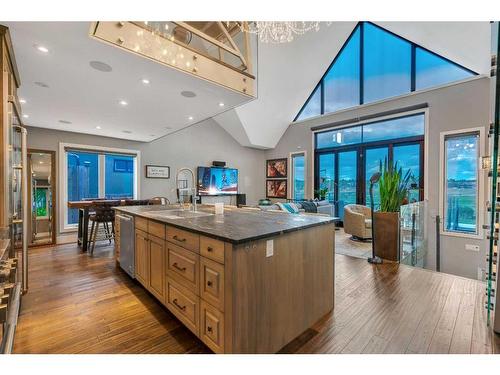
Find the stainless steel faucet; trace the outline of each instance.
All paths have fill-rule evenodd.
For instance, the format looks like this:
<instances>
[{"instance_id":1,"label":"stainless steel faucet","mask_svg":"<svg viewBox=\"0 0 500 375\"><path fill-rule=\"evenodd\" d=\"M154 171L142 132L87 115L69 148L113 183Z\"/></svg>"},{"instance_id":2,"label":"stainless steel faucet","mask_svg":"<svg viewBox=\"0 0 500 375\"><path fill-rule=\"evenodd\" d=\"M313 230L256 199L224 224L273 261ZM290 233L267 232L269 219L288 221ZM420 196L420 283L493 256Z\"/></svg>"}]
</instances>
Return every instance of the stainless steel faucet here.
<instances>
[{"instance_id":1,"label":"stainless steel faucet","mask_svg":"<svg viewBox=\"0 0 500 375\"><path fill-rule=\"evenodd\" d=\"M197 210L197 206L196 185L196 181L194 171L189 168L183 167L185 168L180 168L177 172L175 181L176 183L177 193L178 199L178 203L182 203L180 201L180 191L183 190L190 190L189 188L181 189L179 187L179 177L180 173L185 171L190 173L192 178L192 189L191 187L192 195L192 209L195 213Z\"/></svg>"}]
</instances>

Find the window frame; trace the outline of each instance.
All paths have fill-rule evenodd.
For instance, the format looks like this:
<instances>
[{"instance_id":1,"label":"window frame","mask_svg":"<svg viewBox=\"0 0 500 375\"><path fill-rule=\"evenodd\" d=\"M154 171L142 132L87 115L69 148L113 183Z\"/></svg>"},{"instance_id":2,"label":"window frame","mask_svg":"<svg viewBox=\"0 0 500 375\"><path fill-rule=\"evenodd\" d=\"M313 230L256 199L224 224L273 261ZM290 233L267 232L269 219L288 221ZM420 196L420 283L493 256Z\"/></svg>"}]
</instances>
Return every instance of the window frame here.
<instances>
[{"instance_id":1,"label":"window frame","mask_svg":"<svg viewBox=\"0 0 500 375\"><path fill-rule=\"evenodd\" d=\"M484 221L484 213L481 209L485 205L484 191L485 187L484 178L484 171L481 167L480 162L482 156L484 156L485 138L485 129L482 127L475 127L456 130L446 131L440 133L440 148L439 155L440 159L439 166L439 214L441 218L440 229L440 234L445 236L478 239L484 239L484 234L482 228ZM479 138L478 144L477 161L477 180L476 203L476 233L449 231L445 229L446 195L446 153L445 144L447 139L451 136L462 136L468 134L478 134Z\"/></svg>"},{"instance_id":2,"label":"window frame","mask_svg":"<svg viewBox=\"0 0 500 375\"><path fill-rule=\"evenodd\" d=\"M340 126L333 126L329 128L323 128L311 131L311 148L314 152L310 162L311 173L309 183L312 188L312 194L316 188L319 177L317 173L317 166L319 162L318 156L322 153L332 152L332 148L327 148L316 150L316 134L355 126L360 126L372 123L390 120L419 114L423 114L424 118L424 135L414 138L401 138L398 143L393 140L387 142L397 143L402 145L414 143L418 140L421 144L421 160L422 170L420 171L421 189L423 189L423 195L420 194L421 199L427 202L429 194L429 180L428 176L429 166L429 158L424 156L429 155L429 107L394 113L360 121L356 121ZM372 142L374 143L351 145L337 147L339 151L343 151L351 149L356 149L360 146L373 146L377 144L382 144L382 142ZM358 197L358 202L363 200ZM360 164L356 167L360 168Z\"/></svg>"},{"instance_id":3,"label":"window frame","mask_svg":"<svg viewBox=\"0 0 500 375\"><path fill-rule=\"evenodd\" d=\"M388 100L405 96L417 92L421 92L449 85L453 83L467 80L479 76L479 73L472 70L439 54L432 51L373 22L367 21L360 21L354 27L352 31L316 85L301 108L293 119L292 123L307 121L314 118L329 114L350 110L362 105L370 105ZM388 97L366 103L364 96L364 55L363 51L364 47L364 24L369 24L385 32L410 44L411 51L410 82L410 92L399 95ZM360 41L359 45L360 51L359 55L360 59L360 74L359 78L360 90L359 92L360 96L358 105L342 109L332 112L325 113L324 81L329 72L355 33L359 26L360 30ZM452 81L439 85L429 87L424 89L416 90L416 51L417 47L444 60L449 63L459 67L470 73L471 77L456 81ZM320 87L321 94L320 97L320 106L321 110L319 115L299 120L301 114L309 102L318 87Z\"/></svg>"},{"instance_id":4,"label":"window frame","mask_svg":"<svg viewBox=\"0 0 500 375\"><path fill-rule=\"evenodd\" d=\"M288 194L289 194L288 199L294 200L295 191L294 181L294 177L293 158L298 155L302 155L304 158L304 199L308 199L309 195L308 196L307 180L308 182L307 174L308 170L307 161L307 151L303 150L301 151L289 152L289 164L290 168L289 179L288 183L290 187Z\"/></svg>"},{"instance_id":5,"label":"window frame","mask_svg":"<svg viewBox=\"0 0 500 375\"><path fill-rule=\"evenodd\" d=\"M139 150L115 148L80 144L67 143L59 142L59 149L59 214L61 219L59 221L59 229L60 233L76 232L77 228L77 224L68 224L68 216L67 167L68 166L66 149L71 148L83 151L94 152L98 153L98 172L99 176L98 187L98 197L104 197L105 191L105 154L125 154L134 157L134 167L136 172L134 178L134 199L137 199L140 195L141 168L139 168L141 164L140 159L141 153Z\"/></svg>"}]
</instances>

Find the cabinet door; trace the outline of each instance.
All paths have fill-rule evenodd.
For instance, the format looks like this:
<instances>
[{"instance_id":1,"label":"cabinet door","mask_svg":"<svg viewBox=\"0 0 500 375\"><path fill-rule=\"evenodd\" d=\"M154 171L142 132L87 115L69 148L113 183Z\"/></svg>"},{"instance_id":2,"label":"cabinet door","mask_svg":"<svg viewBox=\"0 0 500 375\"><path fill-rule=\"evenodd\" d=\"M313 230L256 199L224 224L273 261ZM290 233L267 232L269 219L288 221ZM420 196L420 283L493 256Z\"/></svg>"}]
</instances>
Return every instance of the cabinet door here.
<instances>
[{"instance_id":1,"label":"cabinet door","mask_svg":"<svg viewBox=\"0 0 500 375\"><path fill-rule=\"evenodd\" d=\"M137 280L144 286L148 289L149 277L149 242L148 237L146 233L136 229L135 232L135 275Z\"/></svg>"},{"instance_id":2,"label":"cabinet door","mask_svg":"<svg viewBox=\"0 0 500 375\"><path fill-rule=\"evenodd\" d=\"M165 292L165 272L164 268L165 264L165 242L163 239L149 235L149 286L148 288L152 294L156 296L160 301L164 302Z\"/></svg>"},{"instance_id":3,"label":"cabinet door","mask_svg":"<svg viewBox=\"0 0 500 375\"><path fill-rule=\"evenodd\" d=\"M200 297L218 309L224 312L224 266L220 264L203 257L200 257Z\"/></svg>"}]
</instances>

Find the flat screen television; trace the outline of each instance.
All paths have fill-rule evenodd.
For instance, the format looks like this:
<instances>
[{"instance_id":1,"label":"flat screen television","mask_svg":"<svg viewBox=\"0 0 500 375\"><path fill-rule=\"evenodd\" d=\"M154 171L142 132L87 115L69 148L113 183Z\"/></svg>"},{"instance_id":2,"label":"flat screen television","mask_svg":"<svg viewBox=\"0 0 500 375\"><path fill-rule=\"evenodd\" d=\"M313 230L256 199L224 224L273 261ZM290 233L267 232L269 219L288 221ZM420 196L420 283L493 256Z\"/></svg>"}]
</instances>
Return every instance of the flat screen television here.
<instances>
[{"instance_id":1,"label":"flat screen television","mask_svg":"<svg viewBox=\"0 0 500 375\"><path fill-rule=\"evenodd\" d=\"M200 196L217 195L236 195L238 192L238 169L215 167L197 167L198 193Z\"/></svg>"}]
</instances>

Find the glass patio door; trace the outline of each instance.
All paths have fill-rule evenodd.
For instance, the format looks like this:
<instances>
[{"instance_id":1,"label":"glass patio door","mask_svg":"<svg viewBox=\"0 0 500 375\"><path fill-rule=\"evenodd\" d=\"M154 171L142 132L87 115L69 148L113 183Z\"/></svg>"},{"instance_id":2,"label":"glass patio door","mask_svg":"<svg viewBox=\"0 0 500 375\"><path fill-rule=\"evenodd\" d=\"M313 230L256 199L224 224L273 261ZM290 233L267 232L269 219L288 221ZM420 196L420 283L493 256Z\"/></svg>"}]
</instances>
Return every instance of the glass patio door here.
<instances>
[{"instance_id":1,"label":"glass patio door","mask_svg":"<svg viewBox=\"0 0 500 375\"><path fill-rule=\"evenodd\" d=\"M365 149L364 155L365 165L364 173L365 195L365 201L367 206L371 208L371 200L369 191L370 189L370 179L374 173L378 172L380 167L380 161L383 164L386 159L389 161L389 147L379 147L377 148L369 148ZM379 210L380 206L380 195L378 183L373 185L373 192L374 208Z\"/></svg>"},{"instance_id":2,"label":"glass patio door","mask_svg":"<svg viewBox=\"0 0 500 375\"><path fill-rule=\"evenodd\" d=\"M356 149L351 151L346 151L338 152L337 156L338 160L338 169L337 186L338 190L337 199L338 203L337 208L337 214L343 221L344 210L344 206L348 204L354 204L358 201L357 197L358 163L357 161L358 157L358 152Z\"/></svg>"}]
</instances>

